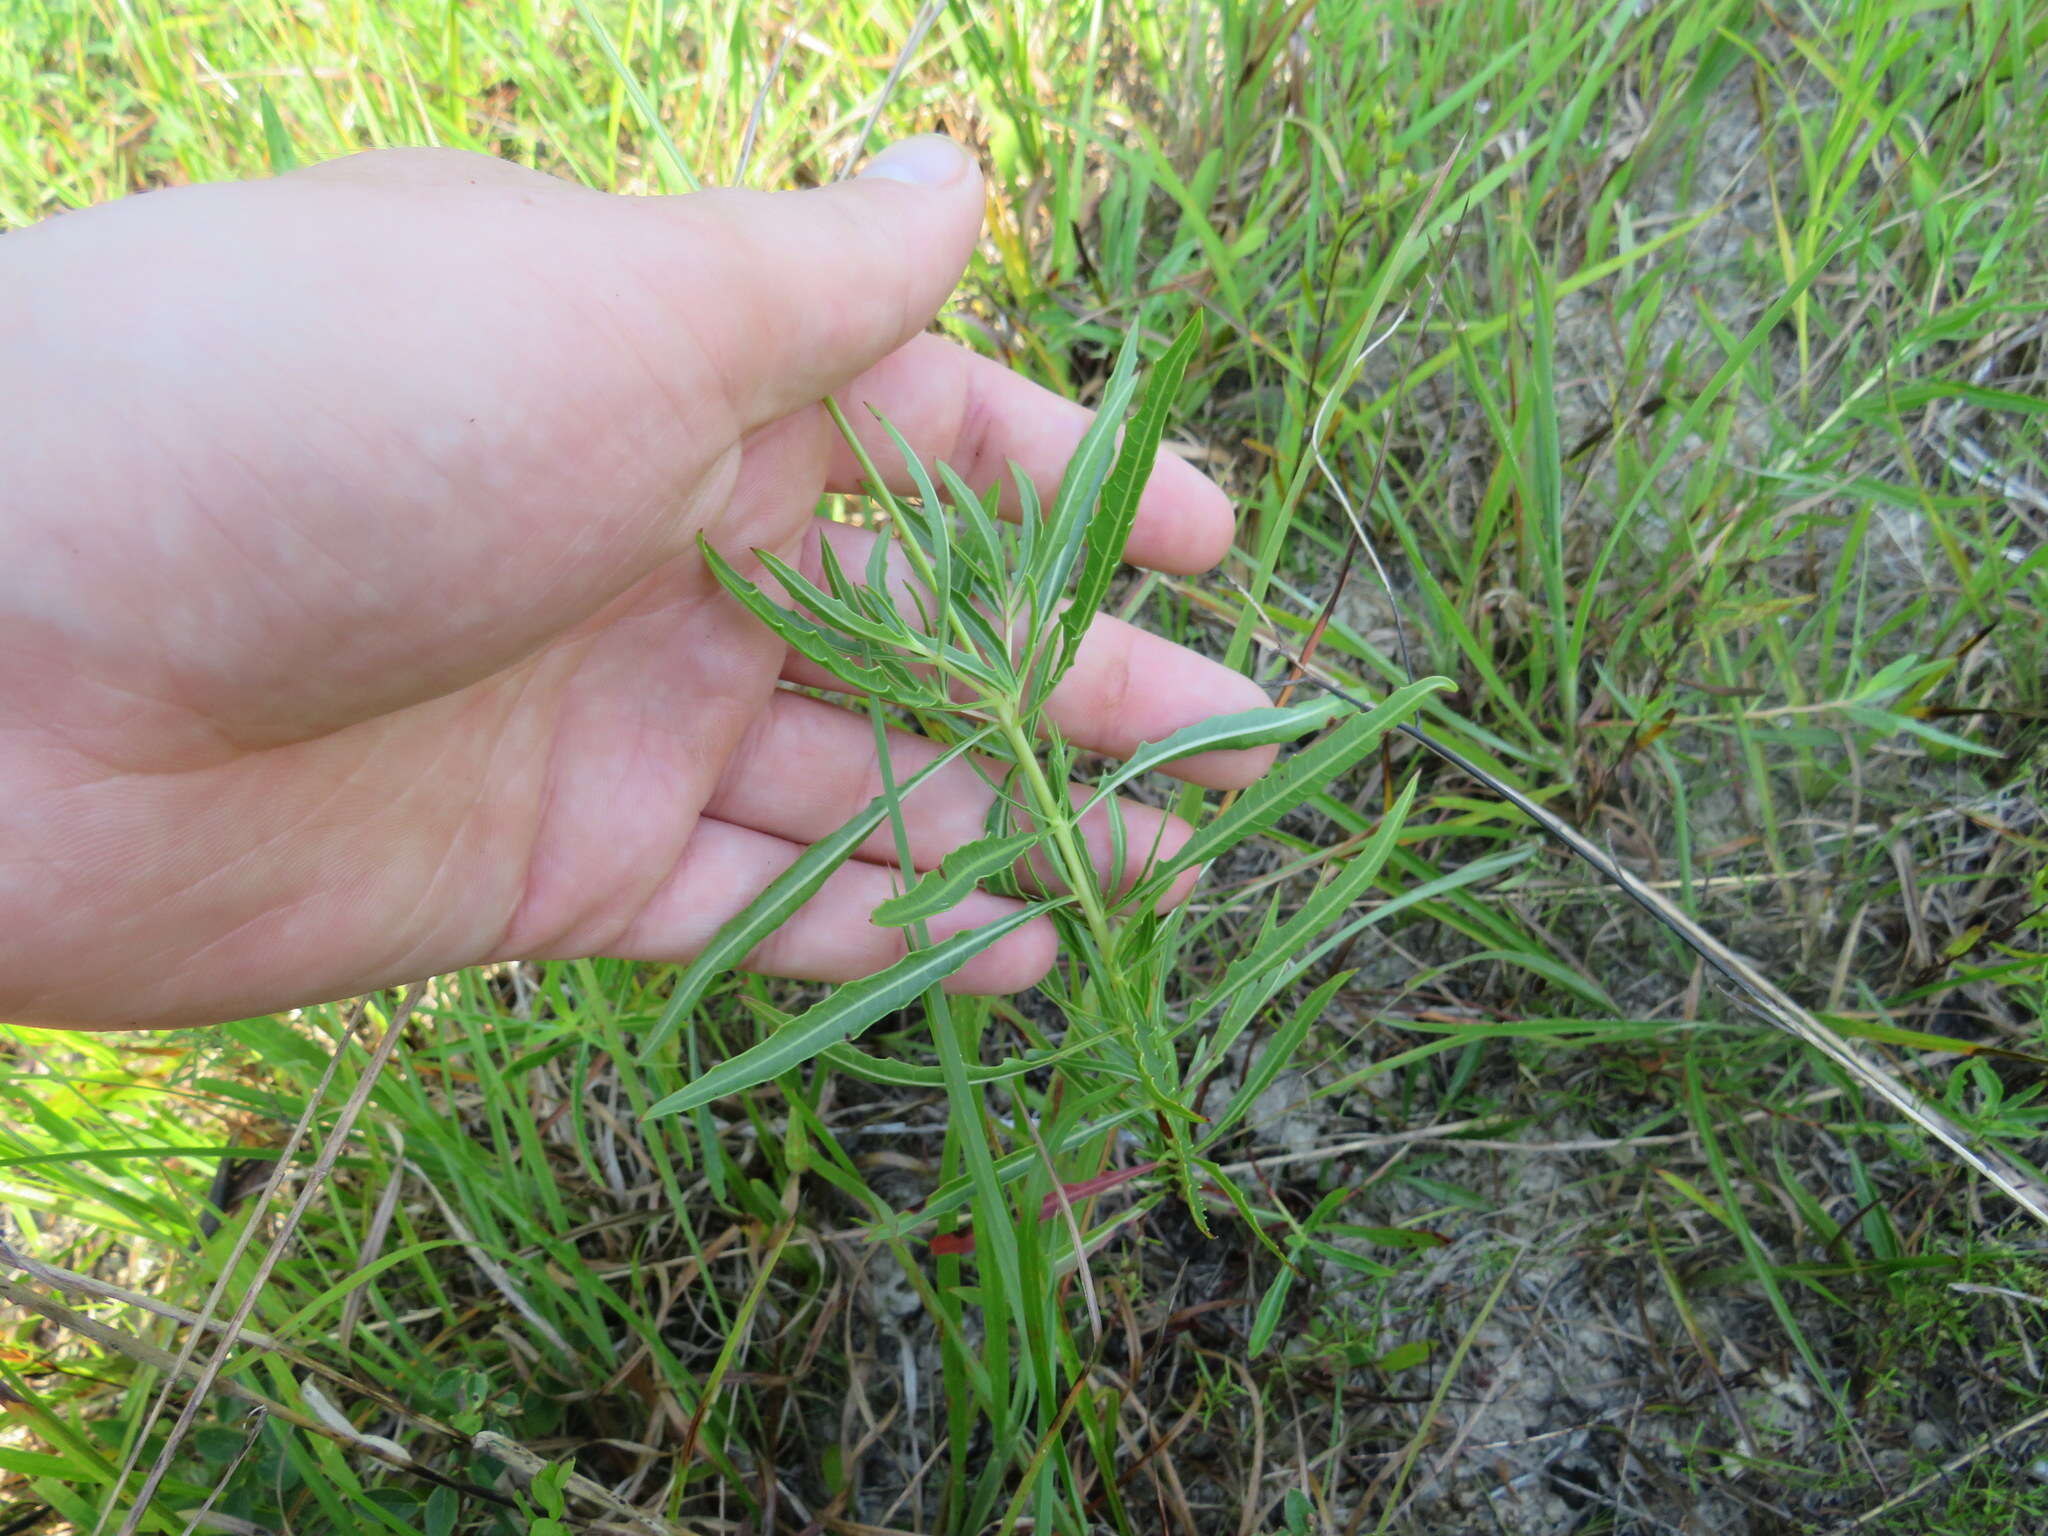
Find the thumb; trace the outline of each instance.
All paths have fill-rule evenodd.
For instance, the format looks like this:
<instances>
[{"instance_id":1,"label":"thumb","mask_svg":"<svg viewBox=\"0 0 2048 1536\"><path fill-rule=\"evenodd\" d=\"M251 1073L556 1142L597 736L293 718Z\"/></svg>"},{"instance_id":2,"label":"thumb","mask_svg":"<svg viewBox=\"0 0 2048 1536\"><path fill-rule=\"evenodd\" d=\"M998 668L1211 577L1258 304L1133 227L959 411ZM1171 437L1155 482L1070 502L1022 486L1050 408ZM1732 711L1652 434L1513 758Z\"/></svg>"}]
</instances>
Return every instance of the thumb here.
<instances>
[{"instance_id":1,"label":"thumb","mask_svg":"<svg viewBox=\"0 0 2048 1536\"><path fill-rule=\"evenodd\" d=\"M967 152L946 137L927 135L898 142L873 159L856 179L816 189L774 193L721 189L647 202L675 220L675 232L686 244L681 268L690 278L675 300L692 308L677 317L697 342L744 429L751 429L819 401L912 339L934 319L962 275L980 230L983 202L982 179Z\"/></svg>"}]
</instances>

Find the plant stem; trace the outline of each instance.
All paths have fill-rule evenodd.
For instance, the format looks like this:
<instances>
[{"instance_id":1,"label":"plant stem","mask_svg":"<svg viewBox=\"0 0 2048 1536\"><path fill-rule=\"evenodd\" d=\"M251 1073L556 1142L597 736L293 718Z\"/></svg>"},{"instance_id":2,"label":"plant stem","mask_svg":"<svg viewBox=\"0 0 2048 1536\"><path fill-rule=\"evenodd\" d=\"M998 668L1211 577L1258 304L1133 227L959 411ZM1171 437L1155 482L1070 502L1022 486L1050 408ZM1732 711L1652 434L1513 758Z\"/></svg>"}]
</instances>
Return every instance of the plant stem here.
<instances>
[{"instance_id":1,"label":"plant stem","mask_svg":"<svg viewBox=\"0 0 2048 1536\"><path fill-rule=\"evenodd\" d=\"M997 723L1029 788L1040 819L1055 846L1068 883L1082 909L1101 956L1106 960L1113 952L1113 937L1101 893L1095 885L1093 867L1076 840L1070 805L1062 803L1046 777L1031 736L1009 701L998 701L994 709ZM1105 975L1105 980L1114 981L1113 975Z\"/></svg>"}]
</instances>

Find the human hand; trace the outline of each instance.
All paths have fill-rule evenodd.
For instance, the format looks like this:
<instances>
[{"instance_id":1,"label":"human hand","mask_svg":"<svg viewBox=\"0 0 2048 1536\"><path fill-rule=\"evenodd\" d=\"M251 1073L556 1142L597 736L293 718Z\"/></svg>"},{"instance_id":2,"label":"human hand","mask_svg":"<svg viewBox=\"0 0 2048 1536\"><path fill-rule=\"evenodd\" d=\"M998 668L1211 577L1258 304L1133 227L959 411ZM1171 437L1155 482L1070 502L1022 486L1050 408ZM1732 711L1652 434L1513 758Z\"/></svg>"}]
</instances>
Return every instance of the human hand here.
<instances>
[{"instance_id":1,"label":"human hand","mask_svg":"<svg viewBox=\"0 0 2048 1536\"><path fill-rule=\"evenodd\" d=\"M159 192L53 220L0 242L0 392L8 400L0 627L0 1019L108 1029L202 1023L326 999L499 958L596 955L686 959L800 852L872 798L879 783L867 717L776 686L824 683L717 586L696 551L700 531L746 571L762 547L814 572L823 535L857 570L866 534L812 517L820 492L856 490L853 459L816 402L835 391L864 431L879 410L916 449L986 486L1014 459L1049 496L1088 413L924 331L957 281L979 229L982 185L957 147L923 138L886 153L862 179L815 191L623 199L483 157L434 150L369 153L266 181ZM1049 712L1076 744L1117 754L1209 714L1265 702L1246 679L1140 630L1100 618ZM901 954L902 936L867 919L900 883L886 831L748 961L770 973L838 981L877 970ZM1132 561L1179 573L1211 566L1229 545L1230 507L1200 474L1162 454L1129 544ZM918 867L980 834L991 790L960 761L905 805ZM1029 986L1052 963L1054 938L1040 920L975 958L953 985L988 992ZM1248 782L1269 751L1187 759L1182 776L1217 787ZM1156 810L1128 807L1128 846L1176 849L1188 830ZM978 891L932 928L936 936L989 921L1015 904ZM907 776L936 750L905 735L891 760ZM1092 852L1107 872L1111 839L1098 812Z\"/></svg>"}]
</instances>

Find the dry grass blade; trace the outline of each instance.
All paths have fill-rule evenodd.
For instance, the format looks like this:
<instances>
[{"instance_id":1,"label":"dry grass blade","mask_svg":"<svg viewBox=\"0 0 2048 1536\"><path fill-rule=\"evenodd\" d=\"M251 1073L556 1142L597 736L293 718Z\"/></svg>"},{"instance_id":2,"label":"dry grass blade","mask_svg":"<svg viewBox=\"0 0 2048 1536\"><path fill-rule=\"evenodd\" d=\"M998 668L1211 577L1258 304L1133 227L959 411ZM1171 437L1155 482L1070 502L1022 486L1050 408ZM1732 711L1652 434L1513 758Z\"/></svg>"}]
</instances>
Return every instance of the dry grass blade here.
<instances>
[{"instance_id":1,"label":"dry grass blade","mask_svg":"<svg viewBox=\"0 0 2048 1536\"><path fill-rule=\"evenodd\" d=\"M1243 1496L1236 1536L1256 1536L1263 1503L1262 1489L1265 1481L1266 1441L1266 1416L1262 1411L1251 1414L1251 1440L1248 1471L1242 1481ZM1235 1375L1242 1386L1248 1402L1261 1403L1259 1387L1243 1360L1234 1355L1224 1355L1205 1350L1201 1354L1220 1363Z\"/></svg>"},{"instance_id":2,"label":"dry grass blade","mask_svg":"<svg viewBox=\"0 0 2048 1536\"><path fill-rule=\"evenodd\" d=\"M491 1490L434 1472L392 1443L331 1422L316 1414L304 1412L229 1379L212 1384L219 1392L273 1418L357 1450L381 1462L502 1507L516 1507L513 1501ZM0 1279L0 1297L134 1362L164 1373L171 1382L190 1380L196 1383L205 1371L190 1360L53 1301L16 1281ZM482 1444L481 1435L472 1444L518 1470L517 1462ZM537 1470L547 1463L526 1453Z\"/></svg>"},{"instance_id":3,"label":"dry grass blade","mask_svg":"<svg viewBox=\"0 0 2048 1536\"><path fill-rule=\"evenodd\" d=\"M0 1277L0 1298L128 1359L164 1373L170 1386L180 1379L196 1376L198 1368L184 1357L126 1333L42 1295L22 1283ZM274 1412L280 1417L297 1422L291 1411L232 1380L219 1384L222 1394Z\"/></svg>"},{"instance_id":4,"label":"dry grass blade","mask_svg":"<svg viewBox=\"0 0 2048 1536\"><path fill-rule=\"evenodd\" d=\"M1416 676L1399 603L1388 571L1358 509L1325 459L1323 443L1331 413L1366 361L1404 327L1409 315L1405 306L1398 309L1378 335L1364 338L1325 396L1309 432L1309 446L1316 465L1345 514L1354 537L1311 640L1325 627L1339 602L1350 571L1352 553L1363 548L1389 601L1394 604L1395 632L1404 674L1411 680ZM1375 486L1384 467L1385 454L1392 438L1384 435L1374 472ZM1304 662L1313 655L1313 643L1304 647ZM1367 491L1368 505L1373 492Z\"/></svg>"},{"instance_id":5,"label":"dry grass blade","mask_svg":"<svg viewBox=\"0 0 2048 1536\"><path fill-rule=\"evenodd\" d=\"M1345 1536L1356 1536L1371 1509L1380 1486L1392 1479L1385 1506L1373 1530L1380 1536L1403 1505L1402 1494L1424 1447L1437 1434L1438 1416L1472 1349L1477 1336L1501 1300L1523 1257L1521 1249L1513 1252L1468 1326L1463 1330L1412 1435L1400 1451L1381 1468L1358 1501L1357 1507L1345 1530Z\"/></svg>"},{"instance_id":6,"label":"dry grass blade","mask_svg":"<svg viewBox=\"0 0 2048 1536\"><path fill-rule=\"evenodd\" d=\"M237 1334L255 1308L270 1275L327 1178L428 984L424 980L410 985L390 1019L355 1088L341 1111L295 1202L263 1256L216 1349L201 1371L120 1527L118 1536L134 1536L198 1411L228 1359ZM336 1045L334 1055L278 1163L278 1173L265 1188L264 1204L280 1186L293 1152L303 1140L346 1051L351 1028ZM101 1516L101 1526L117 1501L151 1424L163 1412L176 1372L169 1374L148 1420L137 1433L127 1462ZM210 1316L259 1226L262 1205L249 1218L204 1310ZM180 1371L189 1361L202 1332L196 1328L187 1338L177 1360Z\"/></svg>"},{"instance_id":7,"label":"dry grass blade","mask_svg":"<svg viewBox=\"0 0 2048 1536\"><path fill-rule=\"evenodd\" d=\"M800 29L793 21L783 29L774 55L753 100L737 154L732 179L734 186L744 185L747 172L751 164L763 115L774 87L780 76L789 47Z\"/></svg>"},{"instance_id":8,"label":"dry grass blade","mask_svg":"<svg viewBox=\"0 0 2048 1536\"><path fill-rule=\"evenodd\" d=\"M1410 682L1416 677L1402 605L1387 568L1365 525L1360 506L1355 504L1323 452L1333 410L1356 379L1365 362L1406 324L1409 312L1403 305L1376 337L1361 335L1360 343L1326 391L1308 432L1307 443L1318 471L1346 517L1354 541L1347 548L1329 596L1302 653L1305 662L1313 656L1317 640L1337 610L1347 584L1356 552L1363 548L1391 607L1396 641L1404 674ZM1420 345L1441 300L1447 267L1439 262L1419 324L1413 329L1403 371L1412 371ZM1463 141L1446 156L1415 217L1414 227L1425 228L1463 148ZM1393 442L1393 433L1383 431L1361 504L1368 509L1379 494ZM1293 689L1291 683L1279 698L1284 704Z\"/></svg>"},{"instance_id":9,"label":"dry grass blade","mask_svg":"<svg viewBox=\"0 0 2048 1536\"><path fill-rule=\"evenodd\" d=\"M213 1319L233 1275L258 1232L265 1215L305 1137L339 1067L346 1044L364 1017L359 1007L352 1012L336 1048L313 1091L308 1096L307 1107L280 1150L272 1177L264 1184L221 1271L202 1308L198 1326L189 1335L166 1373L164 1382L137 1432L95 1527L94 1536L104 1529L106 1518L113 1511L133 1472L144 1438L167 1407L169 1395L196 1348L201 1332ZM132 1523L124 1525L124 1532L134 1529Z\"/></svg>"},{"instance_id":10,"label":"dry grass blade","mask_svg":"<svg viewBox=\"0 0 2048 1536\"><path fill-rule=\"evenodd\" d=\"M422 1430L464 1445L504 1465L523 1486L550 1466L548 1459L493 1431L470 1435L413 1408L384 1391L347 1376L259 1332L199 1316L109 1284L31 1261L9 1250L2 1257L54 1287L130 1304L193 1328L230 1334L228 1342L276 1353L307 1373L300 1389L313 1412L302 1412L232 1380L215 1381L213 1389L283 1422L350 1447L388 1465L508 1508L515 1505L501 1494L435 1472L385 1437L364 1435L336 1413L316 1411L329 1401L312 1383L321 1378ZM199 1381L203 1368L191 1361L191 1349L176 1354L58 1303L13 1280L0 1278L0 1297L170 1379ZM563 1483L564 1491L650 1536L684 1536L684 1530L638 1510L589 1478L573 1475Z\"/></svg>"},{"instance_id":11,"label":"dry grass blade","mask_svg":"<svg viewBox=\"0 0 2048 1536\"><path fill-rule=\"evenodd\" d=\"M226 1333L231 1329L227 1322L97 1278L36 1261L0 1240L0 1262L20 1269L24 1274L58 1291L127 1305L189 1328L207 1332ZM234 1344L277 1354L302 1368L317 1371L343 1386L375 1396L374 1390L364 1387L269 1334L245 1327L232 1332Z\"/></svg>"},{"instance_id":12,"label":"dry grass blade","mask_svg":"<svg viewBox=\"0 0 2048 1536\"><path fill-rule=\"evenodd\" d=\"M15 1265L31 1278L61 1292L121 1303L197 1331L229 1334L231 1325L225 1320L209 1317L106 1281L35 1261L0 1242L0 1262ZM469 1439L459 1431L413 1409L383 1389L361 1381L264 1332L245 1327L231 1332L232 1344L276 1355L303 1371L373 1403L385 1411L410 1419L419 1427L461 1442ZM162 1356L168 1370L181 1358L164 1352ZM139 1359L126 1345L112 1344L120 1352ZM188 1361L181 1374L191 1374L195 1369ZM155 1365L158 1359L154 1353L144 1363ZM52 1316L64 1326L70 1324Z\"/></svg>"},{"instance_id":13,"label":"dry grass blade","mask_svg":"<svg viewBox=\"0 0 2048 1536\"><path fill-rule=\"evenodd\" d=\"M405 1148L403 1135L394 1129L391 1134L394 1145L392 1174L380 1196L359 1252L359 1266L367 1268L381 1255L404 1183ZM350 1291L336 1333L336 1346L344 1359L348 1358L355 1332L368 1296L368 1282Z\"/></svg>"},{"instance_id":14,"label":"dry grass blade","mask_svg":"<svg viewBox=\"0 0 2048 1536\"><path fill-rule=\"evenodd\" d=\"M1478 779L1539 823L1550 835L1609 880L1734 985L1753 1010L1822 1053L1899 1112L1945 1145L1957 1158L1997 1186L2044 1226L2048 1226L2048 1183L1995 1149L1979 1145L1941 1110L1827 1026L1665 896L1632 874L1563 820L1418 729L1404 726L1402 730L1431 752Z\"/></svg>"},{"instance_id":15,"label":"dry grass blade","mask_svg":"<svg viewBox=\"0 0 2048 1536\"><path fill-rule=\"evenodd\" d=\"M406 1167L428 1191L447 1226L472 1261L513 1308L564 1359L574 1353L567 1340L530 1302L505 1268L491 1259L433 1182L415 1165L408 1163Z\"/></svg>"},{"instance_id":16,"label":"dry grass blade","mask_svg":"<svg viewBox=\"0 0 2048 1536\"><path fill-rule=\"evenodd\" d=\"M255 1446L261 1433L267 1415L259 1408L252 1413L241 1444L230 1462L221 1471L203 1503L191 1513L181 1536L190 1536L205 1523L209 1523L215 1506L222 1494L232 1486L232 1481Z\"/></svg>"},{"instance_id":17,"label":"dry grass blade","mask_svg":"<svg viewBox=\"0 0 2048 1536\"><path fill-rule=\"evenodd\" d=\"M2001 1448L2020 1436L2048 1425L2048 1408L2026 1417L1948 1458L1936 1468L1897 1493L1848 1520L1830 1528L1825 1536L1850 1536L1920 1498L1934 1488L1951 1480L1956 1474L1984 1456Z\"/></svg>"},{"instance_id":18,"label":"dry grass blade","mask_svg":"<svg viewBox=\"0 0 2048 1536\"><path fill-rule=\"evenodd\" d=\"M874 129L915 53L945 7L945 0L927 0L915 20L890 72L883 82L868 115L834 176L834 182L845 179L864 152Z\"/></svg>"}]
</instances>

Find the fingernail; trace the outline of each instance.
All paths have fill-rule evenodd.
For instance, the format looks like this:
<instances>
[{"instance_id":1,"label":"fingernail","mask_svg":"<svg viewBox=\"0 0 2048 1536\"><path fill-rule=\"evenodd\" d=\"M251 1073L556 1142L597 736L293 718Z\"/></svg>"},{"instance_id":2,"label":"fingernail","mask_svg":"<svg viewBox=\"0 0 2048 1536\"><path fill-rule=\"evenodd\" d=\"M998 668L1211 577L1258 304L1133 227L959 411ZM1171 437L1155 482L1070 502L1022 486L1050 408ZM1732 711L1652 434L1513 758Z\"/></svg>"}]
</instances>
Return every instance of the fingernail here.
<instances>
[{"instance_id":1,"label":"fingernail","mask_svg":"<svg viewBox=\"0 0 2048 1536\"><path fill-rule=\"evenodd\" d=\"M862 178L888 179L919 186L940 187L955 181L967 167L968 157L959 145L942 135L929 134L915 137L891 145L870 161L860 173Z\"/></svg>"}]
</instances>

